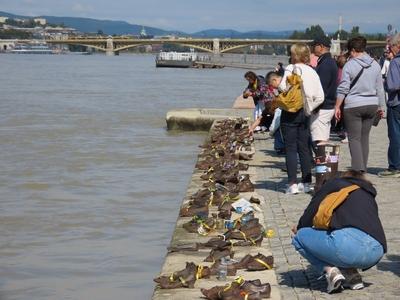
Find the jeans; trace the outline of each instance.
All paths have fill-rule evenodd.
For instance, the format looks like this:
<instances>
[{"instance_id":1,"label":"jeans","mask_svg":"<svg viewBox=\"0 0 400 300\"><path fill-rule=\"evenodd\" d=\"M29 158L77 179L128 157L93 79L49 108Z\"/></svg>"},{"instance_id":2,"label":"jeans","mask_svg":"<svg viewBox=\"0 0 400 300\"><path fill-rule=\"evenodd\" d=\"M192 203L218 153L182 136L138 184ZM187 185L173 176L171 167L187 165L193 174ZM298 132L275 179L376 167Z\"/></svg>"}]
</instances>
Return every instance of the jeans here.
<instances>
[{"instance_id":1,"label":"jeans","mask_svg":"<svg viewBox=\"0 0 400 300\"><path fill-rule=\"evenodd\" d=\"M311 152L309 146L309 140L310 134L308 125L308 121L304 123L294 123L290 124L286 123L281 123L281 129L283 136L285 145L286 153L286 165L288 176L288 180L289 184L297 183L297 154L299 155L302 174L302 183L311 183L312 179L311 174L311 165L312 157Z\"/></svg>"},{"instance_id":2,"label":"jeans","mask_svg":"<svg viewBox=\"0 0 400 300\"><path fill-rule=\"evenodd\" d=\"M400 105L393 107L387 107L387 118L388 134L389 140L388 157L389 169L396 170L400 170Z\"/></svg>"},{"instance_id":3,"label":"jeans","mask_svg":"<svg viewBox=\"0 0 400 300\"><path fill-rule=\"evenodd\" d=\"M367 171L367 165L369 153L369 136L371 127L378 109L378 105L366 105L368 106L363 106L345 109L343 113L344 119L345 124L348 135L349 145L351 157L351 166L353 170L358 171Z\"/></svg>"},{"instance_id":4,"label":"jeans","mask_svg":"<svg viewBox=\"0 0 400 300\"><path fill-rule=\"evenodd\" d=\"M256 120L260 117L261 117L263 111L265 107L264 108L264 104L260 99L260 102L259 100L255 106L253 113L253 117L255 121Z\"/></svg>"},{"instance_id":5,"label":"jeans","mask_svg":"<svg viewBox=\"0 0 400 300\"><path fill-rule=\"evenodd\" d=\"M367 269L377 264L382 257L384 253L382 245L372 237L366 233L356 228L349 227L329 232L324 230L319 230L308 227L299 230L293 239L292 243L297 251L313 265L318 271L322 273L325 266L334 266L344 268L348 268Z\"/></svg>"},{"instance_id":6,"label":"jeans","mask_svg":"<svg viewBox=\"0 0 400 300\"><path fill-rule=\"evenodd\" d=\"M284 144L280 128L277 130L276 130L273 136L274 136L274 149L275 151L280 150L284 150L285 148L285 144Z\"/></svg>"}]
</instances>

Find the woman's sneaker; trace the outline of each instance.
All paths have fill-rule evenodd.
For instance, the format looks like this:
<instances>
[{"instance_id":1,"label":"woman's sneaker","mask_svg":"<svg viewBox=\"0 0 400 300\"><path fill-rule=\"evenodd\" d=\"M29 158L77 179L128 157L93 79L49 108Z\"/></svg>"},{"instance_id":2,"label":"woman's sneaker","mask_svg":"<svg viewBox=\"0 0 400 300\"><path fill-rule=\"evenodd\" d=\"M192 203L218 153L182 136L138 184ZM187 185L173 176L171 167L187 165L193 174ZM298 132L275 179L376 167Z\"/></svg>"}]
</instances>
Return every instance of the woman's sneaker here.
<instances>
[{"instance_id":1,"label":"woman's sneaker","mask_svg":"<svg viewBox=\"0 0 400 300\"><path fill-rule=\"evenodd\" d=\"M331 267L329 271L325 274L328 285L327 288L327 293L331 294L332 293L342 290L342 285L345 280L345 278L342 274L339 269L335 267Z\"/></svg>"},{"instance_id":2,"label":"woman's sneaker","mask_svg":"<svg viewBox=\"0 0 400 300\"><path fill-rule=\"evenodd\" d=\"M389 177L395 178L399 178L400 176L400 172L399 170L387 169L389 170L385 170L378 173L378 176L380 177L391 178Z\"/></svg>"},{"instance_id":3,"label":"woman's sneaker","mask_svg":"<svg viewBox=\"0 0 400 300\"><path fill-rule=\"evenodd\" d=\"M345 276L345 280L342 287L347 288L353 290L359 290L364 288L364 286L361 275L360 274L355 268L350 268L352 269L341 269L342 274Z\"/></svg>"},{"instance_id":4,"label":"woman's sneaker","mask_svg":"<svg viewBox=\"0 0 400 300\"><path fill-rule=\"evenodd\" d=\"M312 191L312 189L309 183L299 183L298 186L298 191L302 193L311 193Z\"/></svg>"},{"instance_id":5,"label":"woman's sneaker","mask_svg":"<svg viewBox=\"0 0 400 300\"><path fill-rule=\"evenodd\" d=\"M290 195L297 194L299 193L298 185L296 184L292 184L288 186L285 192L287 194L292 194Z\"/></svg>"}]
</instances>

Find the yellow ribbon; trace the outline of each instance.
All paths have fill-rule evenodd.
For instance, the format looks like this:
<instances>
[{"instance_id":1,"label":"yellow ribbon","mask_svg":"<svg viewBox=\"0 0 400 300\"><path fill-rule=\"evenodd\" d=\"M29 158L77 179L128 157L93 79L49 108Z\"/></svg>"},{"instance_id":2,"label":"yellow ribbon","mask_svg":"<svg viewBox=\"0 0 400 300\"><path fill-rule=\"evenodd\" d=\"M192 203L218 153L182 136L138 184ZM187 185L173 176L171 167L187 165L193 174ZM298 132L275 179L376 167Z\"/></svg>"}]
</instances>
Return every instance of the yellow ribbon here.
<instances>
[{"instance_id":1,"label":"yellow ribbon","mask_svg":"<svg viewBox=\"0 0 400 300\"><path fill-rule=\"evenodd\" d=\"M174 273L171 273L170 277L169 278L169 279L172 283L175 279L174 278Z\"/></svg>"},{"instance_id":2,"label":"yellow ribbon","mask_svg":"<svg viewBox=\"0 0 400 300\"><path fill-rule=\"evenodd\" d=\"M214 192L212 191L209 199L210 203L209 201L209 206L212 206L214 198Z\"/></svg>"},{"instance_id":3,"label":"yellow ribbon","mask_svg":"<svg viewBox=\"0 0 400 300\"><path fill-rule=\"evenodd\" d=\"M187 284L185 280L181 277L179 277L180 282L184 285L186 285Z\"/></svg>"},{"instance_id":4,"label":"yellow ribbon","mask_svg":"<svg viewBox=\"0 0 400 300\"><path fill-rule=\"evenodd\" d=\"M200 265L198 265L197 268L196 276L196 280L201 279L202 277L202 272L204 267Z\"/></svg>"},{"instance_id":5,"label":"yellow ribbon","mask_svg":"<svg viewBox=\"0 0 400 300\"><path fill-rule=\"evenodd\" d=\"M229 290L231 288L232 284L230 282L224 289L223 291L225 292Z\"/></svg>"},{"instance_id":6,"label":"yellow ribbon","mask_svg":"<svg viewBox=\"0 0 400 300\"><path fill-rule=\"evenodd\" d=\"M243 276L239 276L235 278L234 282L239 283L237 284L242 285L243 284L245 280L244 280Z\"/></svg>"},{"instance_id":7,"label":"yellow ribbon","mask_svg":"<svg viewBox=\"0 0 400 300\"><path fill-rule=\"evenodd\" d=\"M255 257L255 261L256 261L263 265L268 269L271 270L272 268L270 265L260 259L256 258Z\"/></svg>"},{"instance_id":8,"label":"yellow ribbon","mask_svg":"<svg viewBox=\"0 0 400 300\"><path fill-rule=\"evenodd\" d=\"M240 232L244 238L245 241L247 241L247 238L245 233L239 230L239 234Z\"/></svg>"}]
</instances>

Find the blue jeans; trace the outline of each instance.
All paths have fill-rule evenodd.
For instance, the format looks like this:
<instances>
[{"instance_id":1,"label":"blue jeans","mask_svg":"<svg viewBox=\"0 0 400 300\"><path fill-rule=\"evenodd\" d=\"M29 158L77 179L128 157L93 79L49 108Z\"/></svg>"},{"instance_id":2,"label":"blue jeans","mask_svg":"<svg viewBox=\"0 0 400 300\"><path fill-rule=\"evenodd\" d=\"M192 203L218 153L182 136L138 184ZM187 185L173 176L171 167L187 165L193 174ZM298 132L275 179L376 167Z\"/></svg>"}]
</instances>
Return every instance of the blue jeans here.
<instances>
[{"instance_id":1,"label":"blue jeans","mask_svg":"<svg viewBox=\"0 0 400 300\"><path fill-rule=\"evenodd\" d=\"M283 138L281 133L280 128L279 129L275 131L274 136L274 150L283 150L285 149L285 145L283 141Z\"/></svg>"},{"instance_id":2,"label":"blue jeans","mask_svg":"<svg viewBox=\"0 0 400 300\"><path fill-rule=\"evenodd\" d=\"M393 107L387 107L387 118L388 134L389 140L388 157L389 169L396 170L400 170L400 105Z\"/></svg>"},{"instance_id":3,"label":"blue jeans","mask_svg":"<svg viewBox=\"0 0 400 300\"><path fill-rule=\"evenodd\" d=\"M265 107L263 102L260 99L260 102L259 100L255 106L253 113L253 117L256 121L259 116L260 118Z\"/></svg>"},{"instance_id":4,"label":"blue jeans","mask_svg":"<svg viewBox=\"0 0 400 300\"><path fill-rule=\"evenodd\" d=\"M344 268L348 268L367 269L377 264L382 257L384 253L382 245L372 237L361 230L351 227L335 230L330 232L307 227L299 230L293 239L292 243L297 251L313 265L318 271L322 273L325 266L334 266Z\"/></svg>"}]
</instances>

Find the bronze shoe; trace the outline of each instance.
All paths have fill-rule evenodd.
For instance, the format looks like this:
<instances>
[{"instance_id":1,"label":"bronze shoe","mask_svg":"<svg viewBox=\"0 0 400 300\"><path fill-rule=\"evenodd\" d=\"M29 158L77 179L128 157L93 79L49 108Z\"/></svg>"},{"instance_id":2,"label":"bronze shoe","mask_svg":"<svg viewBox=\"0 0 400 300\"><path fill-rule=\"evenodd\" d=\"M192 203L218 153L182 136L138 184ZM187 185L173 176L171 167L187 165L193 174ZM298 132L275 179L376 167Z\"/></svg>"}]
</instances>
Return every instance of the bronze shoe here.
<instances>
[{"instance_id":1,"label":"bronze shoe","mask_svg":"<svg viewBox=\"0 0 400 300\"><path fill-rule=\"evenodd\" d=\"M220 250L218 249L212 249L210 253L204 260L206 262L214 262L219 260L223 257L224 257L228 256L232 258L234 257L234 253L231 248L231 247Z\"/></svg>"},{"instance_id":2,"label":"bronze shoe","mask_svg":"<svg viewBox=\"0 0 400 300\"><path fill-rule=\"evenodd\" d=\"M257 254L257 255L253 257L253 258L247 265L247 270L252 271L254 271L269 270L273 268L273 265L274 261L273 256L269 256L267 257L264 255L260 253Z\"/></svg>"}]
</instances>

